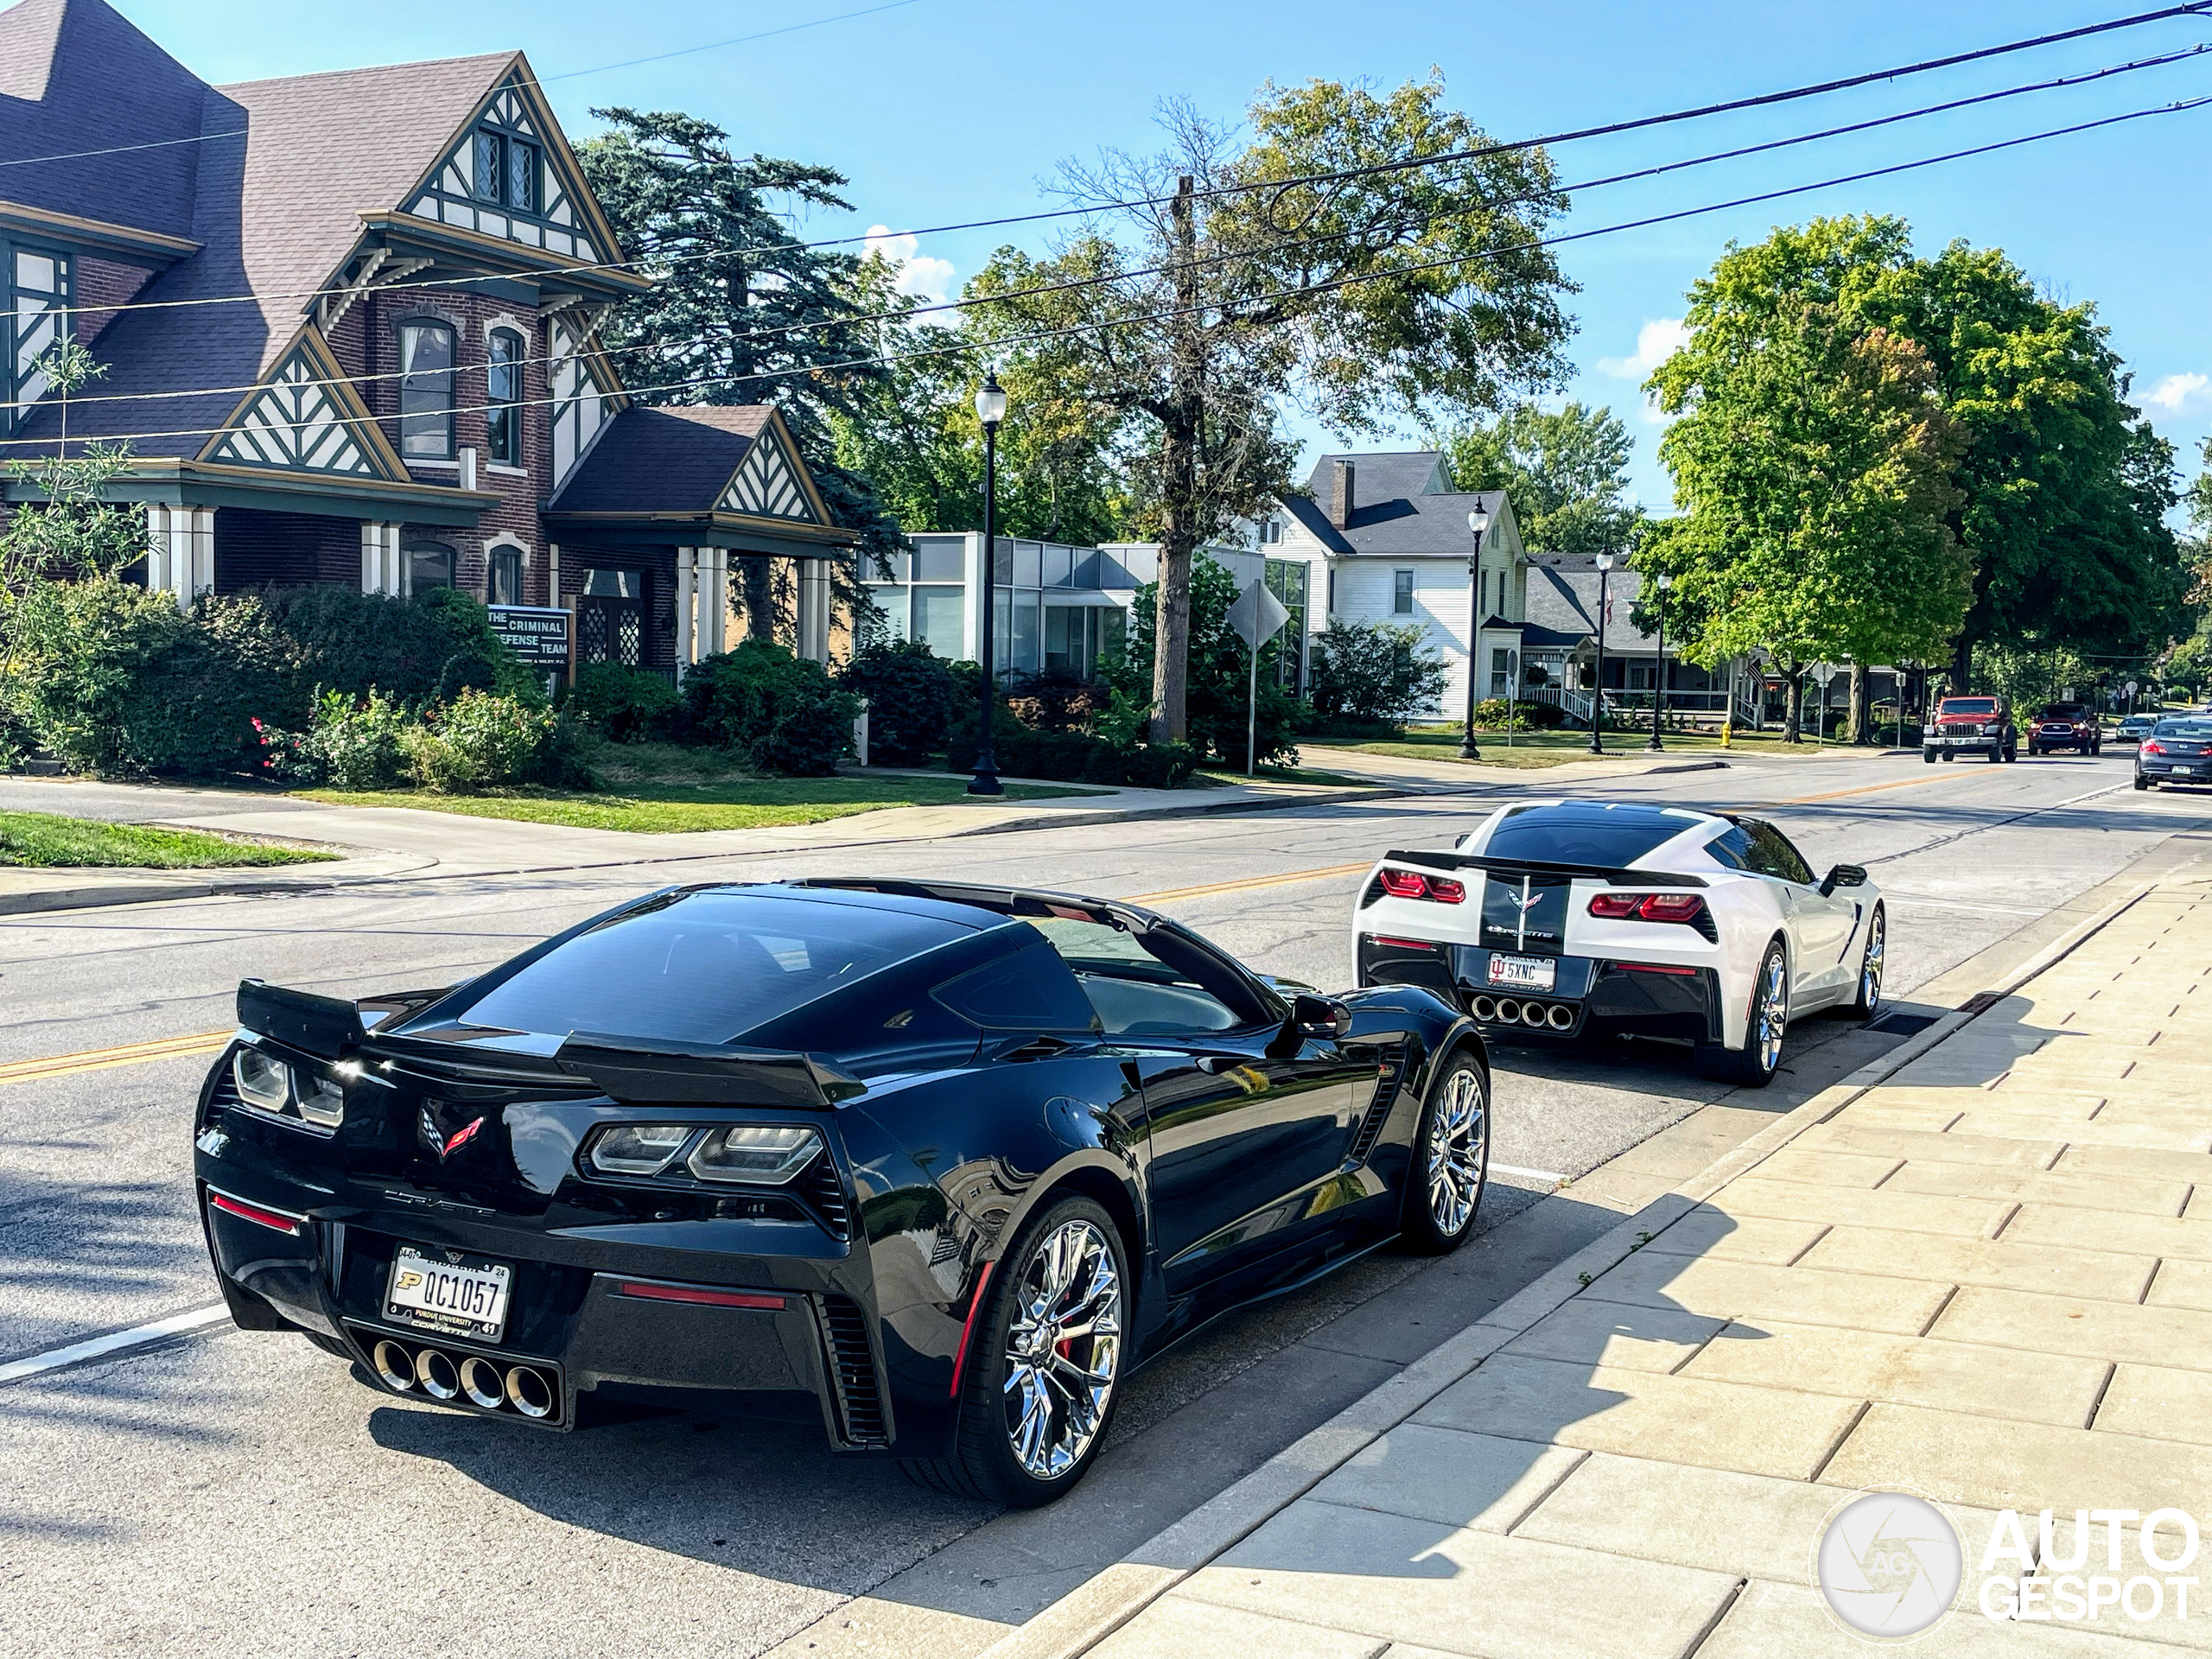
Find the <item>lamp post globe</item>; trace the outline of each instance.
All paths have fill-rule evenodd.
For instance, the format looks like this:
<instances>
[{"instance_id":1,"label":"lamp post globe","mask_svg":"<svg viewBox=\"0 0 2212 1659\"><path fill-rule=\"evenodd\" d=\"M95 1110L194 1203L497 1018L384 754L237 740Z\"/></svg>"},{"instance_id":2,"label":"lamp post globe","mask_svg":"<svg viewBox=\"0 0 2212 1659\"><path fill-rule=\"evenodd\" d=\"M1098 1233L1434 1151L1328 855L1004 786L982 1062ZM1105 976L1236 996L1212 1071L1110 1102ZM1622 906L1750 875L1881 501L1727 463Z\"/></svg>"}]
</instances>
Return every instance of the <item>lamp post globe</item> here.
<instances>
[{"instance_id":1,"label":"lamp post globe","mask_svg":"<svg viewBox=\"0 0 2212 1659\"><path fill-rule=\"evenodd\" d=\"M1609 601L1609 575L1616 558L1610 551L1595 554L1593 562L1600 575L1599 604L1596 625L1595 671L1592 696L1590 752L1594 754L1605 753L1603 741L1603 715L1605 651L1605 634Z\"/></svg>"},{"instance_id":2,"label":"lamp post globe","mask_svg":"<svg viewBox=\"0 0 2212 1659\"><path fill-rule=\"evenodd\" d=\"M991 369L975 397L975 407L984 434L983 542L979 601L978 659L981 669L978 711L979 723L976 756L967 793L972 796L997 797L1005 792L996 772L992 730L995 701L995 436L1007 408L1007 397Z\"/></svg>"},{"instance_id":3,"label":"lamp post globe","mask_svg":"<svg viewBox=\"0 0 2212 1659\"><path fill-rule=\"evenodd\" d=\"M1463 739L1458 755L1464 760L1479 760L1481 756L1474 737L1479 632L1482 620L1479 607L1480 559L1483 537L1491 522L1491 513L1479 507L1467 513L1467 523L1473 542L1468 566L1470 619L1467 638L1467 672Z\"/></svg>"},{"instance_id":4,"label":"lamp post globe","mask_svg":"<svg viewBox=\"0 0 2212 1659\"><path fill-rule=\"evenodd\" d=\"M1667 662L1665 657L1665 596L1674 582L1670 573L1660 572L1655 576L1654 586L1658 597L1654 606L1657 628L1654 680L1654 703L1652 729L1647 747L1650 752L1664 752L1661 734L1667 682Z\"/></svg>"}]
</instances>

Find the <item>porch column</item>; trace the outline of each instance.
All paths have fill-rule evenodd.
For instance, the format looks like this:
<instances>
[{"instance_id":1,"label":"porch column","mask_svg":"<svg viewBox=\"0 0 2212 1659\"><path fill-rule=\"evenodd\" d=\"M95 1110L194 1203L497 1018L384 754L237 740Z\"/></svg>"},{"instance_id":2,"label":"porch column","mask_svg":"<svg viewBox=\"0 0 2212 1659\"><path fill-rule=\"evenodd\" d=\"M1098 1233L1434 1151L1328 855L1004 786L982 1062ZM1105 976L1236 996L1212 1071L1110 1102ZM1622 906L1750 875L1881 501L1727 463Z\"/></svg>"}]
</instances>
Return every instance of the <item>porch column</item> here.
<instances>
[{"instance_id":1,"label":"porch column","mask_svg":"<svg viewBox=\"0 0 2212 1659\"><path fill-rule=\"evenodd\" d=\"M817 557L800 561L798 613L798 655L826 664L829 655L829 584L825 562Z\"/></svg>"},{"instance_id":2,"label":"porch column","mask_svg":"<svg viewBox=\"0 0 2212 1659\"><path fill-rule=\"evenodd\" d=\"M719 547L696 549L696 554L706 561L707 576L701 588L702 615L700 631L703 655L718 654L727 649L727 617L728 597L728 550Z\"/></svg>"},{"instance_id":3,"label":"porch column","mask_svg":"<svg viewBox=\"0 0 2212 1659\"><path fill-rule=\"evenodd\" d=\"M696 549L679 546L675 550L675 653L679 678L683 671L697 660L695 630L696 596Z\"/></svg>"},{"instance_id":4,"label":"porch column","mask_svg":"<svg viewBox=\"0 0 2212 1659\"><path fill-rule=\"evenodd\" d=\"M147 504L147 590L177 594L181 610L188 601L182 597L182 591L189 583L179 580L175 567L175 547L172 534L172 518L184 516L159 503Z\"/></svg>"}]
</instances>

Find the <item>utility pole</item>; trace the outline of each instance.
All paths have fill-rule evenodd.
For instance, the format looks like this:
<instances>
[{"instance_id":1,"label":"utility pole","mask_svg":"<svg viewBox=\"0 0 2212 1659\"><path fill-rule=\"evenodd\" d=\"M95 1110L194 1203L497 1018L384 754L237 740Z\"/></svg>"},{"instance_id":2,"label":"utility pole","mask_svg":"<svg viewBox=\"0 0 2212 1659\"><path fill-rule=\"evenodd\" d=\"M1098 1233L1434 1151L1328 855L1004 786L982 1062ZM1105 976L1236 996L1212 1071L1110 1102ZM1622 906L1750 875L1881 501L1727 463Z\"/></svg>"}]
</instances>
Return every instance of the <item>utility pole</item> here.
<instances>
[{"instance_id":1,"label":"utility pole","mask_svg":"<svg viewBox=\"0 0 2212 1659\"><path fill-rule=\"evenodd\" d=\"M1154 639L1153 741L1182 741L1187 734L1186 701L1191 568L1198 536L1198 454L1200 432L1204 358L1203 321L1198 312L1199 293L1192 177L1183 175L1170 207L1174 312L1169 321L1169 419L1164 423L1163 454L1165 524L1157 587Z\"/></svg>"}]
</instances>

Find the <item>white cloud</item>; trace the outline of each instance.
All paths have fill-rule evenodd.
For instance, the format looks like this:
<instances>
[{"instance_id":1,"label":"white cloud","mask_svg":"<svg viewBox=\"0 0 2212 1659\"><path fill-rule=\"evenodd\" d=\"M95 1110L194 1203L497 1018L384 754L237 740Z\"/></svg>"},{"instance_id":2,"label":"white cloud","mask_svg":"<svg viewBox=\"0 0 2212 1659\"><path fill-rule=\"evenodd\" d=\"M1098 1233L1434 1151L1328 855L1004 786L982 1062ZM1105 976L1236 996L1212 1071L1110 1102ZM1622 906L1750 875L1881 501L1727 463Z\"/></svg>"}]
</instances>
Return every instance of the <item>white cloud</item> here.
<instances>
[{"instance_id":1,"label":"white cloud","mask_svg":"<svg viewBox=\"0 0 2212 1659\"><path fill-rule=\"evenodd\" d=\"M1646 320L1639 329L1633 356L1599 359L1595 367L1602 374L1641 384L1655 369L1687 343L1689 333L1681 317ZM1643 401L1642 414L1646 423L1666 425L1670 419L1649 396Z\"/></svg>"},{"instance_id":2,"label":"white cloud","mask_svg":"<svg viewBox=\"0 0 2212 1659\"><path fill-rule=\"evenodd\" d=\"M1681 318L1647 320L1639 329L1635 353L1630 357L1600 359L1596 365L1599 372L1611 377L1642 382L1663 361L1687 343L1689 334Z\"/></svg>"},{"instance_id":3,"label":"white cloud","mask_svg":"<svg viewBox=\"0 0 2212 1659\"><path fill-rule=\"evenodd\" d=\"M956 270L950 261L918 253L918 238L912 233L893 233L887 225L874 225L868 231L863 245L863 256L880 252L898 270L897 290L930 302L941 302L954 292ZM940 316L931 320L943 321L950 319Z\"/></svg>"},{"instance_id":4,"label":"white cloud","mask_svg":"<svg viewBox=\"0 0 2212 1659\"><path fill-rule=\"evenodd\" d=\"M2212 400L2206 397L2207 389L2212 389L2212 377L2196 372L2169 374L2159 381L2145 396L2146 403L2158 406L2171 415L2180 415L2191 407L2201 407Z\"/></svg>"}]
</instances>

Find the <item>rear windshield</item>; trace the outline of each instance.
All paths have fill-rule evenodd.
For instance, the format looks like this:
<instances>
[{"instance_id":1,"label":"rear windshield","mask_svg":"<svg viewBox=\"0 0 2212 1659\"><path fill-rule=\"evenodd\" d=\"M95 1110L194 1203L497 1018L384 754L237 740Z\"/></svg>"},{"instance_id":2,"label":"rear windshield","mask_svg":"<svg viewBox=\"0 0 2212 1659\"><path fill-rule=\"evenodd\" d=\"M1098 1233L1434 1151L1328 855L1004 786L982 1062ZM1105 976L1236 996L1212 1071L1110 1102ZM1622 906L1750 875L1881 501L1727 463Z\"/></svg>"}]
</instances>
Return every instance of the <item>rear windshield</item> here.
<instances>
[{"instance_id":1,"label":"rear windshield","mask_svg":"<svg viewBox=\"0 0 2212 1659\"><path fill-rule=\"evenodd\" d=\"M734 1041L748 1031L905 959L973 934L973 930L945 919L835 901L709 890L671 896L668 902L613 920L568 941L495 982L459 1010L441 1008L437 1018L463 1026L561 1035L578 1030L651 1040L712 1044Z\"/></svg>"},{"instance_id":2,"label":"rear windshield","mask_svg":"<svg viewBox=\"0 0 2212 1659\"><path fill-rule=\"evenodd\" d=\"M2163 719L2154 727L2152 736L2202 741L2212 738L2212 718Z\"/></svg>"},{"instance_id":3,"label":"rear windshield","mask_svg":"<svg viewBox=\"0 0 2212 1659\"><path fill-rule=\"evenodd\" d=\"M1607 805L1597 803L1569 803L1554 805L1513 808L1497 824L1482 850L1484 855L1546 862L1586 864L1615 868L1625 866L1700 822L1696 815L1638 805Z\"/></svg>"},{"instance_id":4,"label":"rear windshield","mask_svg":"<svg viewBox=\"0 0 2212 1659\"><path fill-rule=\"evenodd\" d=\"M1946 698L1940 702L1938 711L1939 715L1988 715L1997 713L1997 703L1994 698Z\"/></svg>"}]
</instances>

